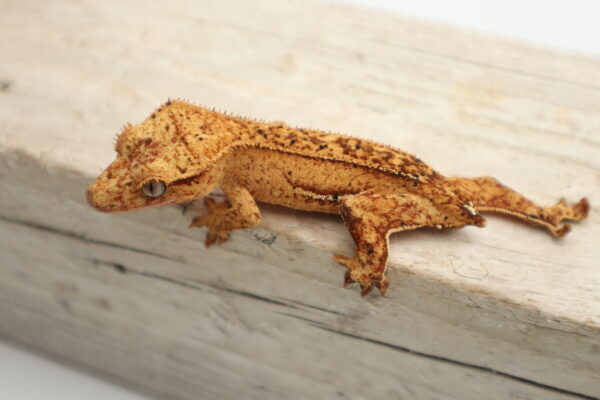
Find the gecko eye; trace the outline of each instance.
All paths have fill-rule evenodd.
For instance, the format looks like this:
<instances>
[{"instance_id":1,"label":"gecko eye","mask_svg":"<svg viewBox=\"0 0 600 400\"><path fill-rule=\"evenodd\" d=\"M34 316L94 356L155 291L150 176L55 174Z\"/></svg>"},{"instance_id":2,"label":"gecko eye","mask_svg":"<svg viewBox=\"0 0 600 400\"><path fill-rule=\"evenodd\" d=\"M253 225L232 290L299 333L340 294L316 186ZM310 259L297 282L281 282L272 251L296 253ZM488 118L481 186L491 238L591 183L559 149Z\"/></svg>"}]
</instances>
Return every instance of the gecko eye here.
<instances>
[{"instance_id":1,"label":"gecko eye","mask_svg":"<svg viewBox=\"0 0 600 400\"><path fill-rule=\"evenodd\" d=\"M141 188L142 192L149 197L158 197L162 195L166 192L167 186L163 181L157 180L152 179L145 183Z\"/></svg>"}]
</instances>

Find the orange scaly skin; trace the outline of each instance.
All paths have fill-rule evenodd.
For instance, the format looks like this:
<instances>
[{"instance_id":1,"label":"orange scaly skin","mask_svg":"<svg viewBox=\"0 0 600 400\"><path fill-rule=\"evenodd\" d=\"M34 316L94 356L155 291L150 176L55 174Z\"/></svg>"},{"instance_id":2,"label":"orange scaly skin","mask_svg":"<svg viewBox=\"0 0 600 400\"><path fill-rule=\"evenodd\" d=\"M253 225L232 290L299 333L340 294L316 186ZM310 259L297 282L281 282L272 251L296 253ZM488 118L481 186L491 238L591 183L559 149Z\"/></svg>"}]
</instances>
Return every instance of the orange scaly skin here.
<instances>
[{"instance_id":1,"label":"orange scaly skin","mask_svg":"<svg viewBox=\"0 0 600 400\"><path fill-rule=\"evenodd\" d=\"M223 188L227 200L219 204L213 198L205 198L208 214L193 219L191 227L208 226L206 247L227 240L229 232L259 225L261 218L256 200L303 210L341 214L358 249L355 256L334 255L336 260L347 268L345 283L359 282L364 296L375 286L384 294L388 286L385 271L388 253L388 238L391 233L424 227L445 228L460 228L467 225L484 226L486 222L478 212L492 212L506 214L546 229L557 238L565 235L571 227L562 220L579 221L587 216L590 206L585 198L571 207L563 200L554 206L540 207L492 178L446 178L415 157L388 146L361 139L307 129L294 128L280 122L268 123L226 115L181 101L169 101L138 126L128 125L118 137L116 145L117 157L88 189L87 196L90 205L102 212L118 212L186 202L206 196L217 187ZM154 197L143 193L151 181L166 185L166 191Z\"/></svg>"}]
</instances>

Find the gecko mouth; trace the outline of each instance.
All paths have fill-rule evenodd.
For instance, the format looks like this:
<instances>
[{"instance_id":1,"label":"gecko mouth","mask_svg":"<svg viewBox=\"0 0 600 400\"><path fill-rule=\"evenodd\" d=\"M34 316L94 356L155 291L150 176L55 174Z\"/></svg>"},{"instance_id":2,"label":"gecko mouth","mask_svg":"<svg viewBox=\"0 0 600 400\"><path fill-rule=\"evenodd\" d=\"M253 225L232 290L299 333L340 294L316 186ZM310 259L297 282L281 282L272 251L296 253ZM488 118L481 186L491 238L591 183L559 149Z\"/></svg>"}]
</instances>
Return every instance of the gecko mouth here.
<instances>
[{"instance_id":1,"label":"gecko mouth","mask_svg":"<svg viewBox=\"0 0 600 400\"><path fill-rule=\"evenodd\" d=\"M153 197L132 196L124 203L121 201L111 201L110 197L104 199L102 195L99 196L95 194L93 190L88 189L86 192L86 200L89 205L98 211L105 213L112 213L138 210L146 208L155 207L172 204L179 202L179 198L174 196L168 197L164 196L152 198ZM122 204L127 204L126 206Z\"/></svg>"}]
</instances>

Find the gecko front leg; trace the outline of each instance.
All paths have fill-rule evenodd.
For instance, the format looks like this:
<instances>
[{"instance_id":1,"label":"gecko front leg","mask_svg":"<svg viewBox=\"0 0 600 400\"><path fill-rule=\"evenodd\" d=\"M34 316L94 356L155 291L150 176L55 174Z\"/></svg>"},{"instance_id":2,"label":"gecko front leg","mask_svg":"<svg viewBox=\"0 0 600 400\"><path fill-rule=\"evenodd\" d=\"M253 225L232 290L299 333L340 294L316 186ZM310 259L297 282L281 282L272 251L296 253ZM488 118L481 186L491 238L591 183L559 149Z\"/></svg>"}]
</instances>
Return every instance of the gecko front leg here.
<instances>
[{"instance_id":1,"label":"gecko front leg","mask_svg":"<svg viewBox=\"0 0 600 400\"><path fill-rule=\"evenodd\" d=\"M337 254L333 258L348 269L345 277L344 286L355 281L360 284L363 296L369 293L374 285L384 295L389 284L385 272L388 257L389 235L394 232L416 229L422 227L451 228L472 224L479 226L484 226L484 220L478 215L469 217L462 213L459 205L445 209L441 209L425 198L412 194L372 195L358 195L349 197L342 201L340 208L340 213L357 247L356 255L352 257Z\"/></svg>"},{"instance_id":2,"label":"gecko front leg","mask_svg":"<svg viewBox=\"0 0 600 400\"><path fill-rule=\"evenodd\" d=\"M261 217L260 212L251 194L246 188L237 185L229 186L223 188L226 197L224 201L219 203L213 198L209 197L204 197L204 203L207 208L207 212L204 215L194 218L189 227L201 227L206 226L208 230L204 246L209 247L214 244L219 244L225 242L228 238L231 231L253 227L259 225L261 221Z\"/></svg>"}]
</instances>

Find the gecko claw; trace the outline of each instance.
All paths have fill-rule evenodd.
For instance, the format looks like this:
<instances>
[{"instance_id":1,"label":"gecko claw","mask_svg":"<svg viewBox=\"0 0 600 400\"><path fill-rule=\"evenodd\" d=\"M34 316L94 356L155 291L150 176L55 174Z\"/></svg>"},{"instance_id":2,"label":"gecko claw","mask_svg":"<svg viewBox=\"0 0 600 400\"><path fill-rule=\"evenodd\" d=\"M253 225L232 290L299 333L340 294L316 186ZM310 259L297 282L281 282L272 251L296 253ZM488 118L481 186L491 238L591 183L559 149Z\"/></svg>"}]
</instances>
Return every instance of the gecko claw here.
<instances>
[{"instance_id":1,"label":"gecko claw","mask_svg":"<svg viewBox=\"0 0 600 400\"><path fill-rule=\"evenodd\" d=\"M207 218L209 216L205 215L202 215L204 216L198 216L192 219L192 221L189 226L189 228L196 227L201 227L206 226L208 221Z\"/></svg>"},{"instance_id":2,"label":"gecko claw","mask_svg":"<svg viewBox=\"0 0 600 400\"><path fill-rule=\"evenodd\" d=\"M362 286L361 284L361 296L363 297L370 293L373 287L372 283L371 285L366 286Z\"/></svg>"},{"instance_id":3,"label":"gecko claw","mask_svg":"<svg viewBox=\"0 0 600 400\"><path fill-rule=\"evenodd\" d=\"M355 282L351 277L350 270L346 271L343 284L343 287L347 287L350 284L354 282Z\"/></svg>"},{"instance_id":4,"label":"gecko claw","mask_svg":"<svg viewBox=\"0 0 600 400\"><path fill-rule=\"evenodd\" d=\"M215 199L211 197L204 197L203 202L207 209L206 214L195 217L190 224L188 228L197 227L201 227L209 225L210 214L211 215L213 211L218 205Z\"/></svg>"},{"instance_id":5,"label":"gecko claw","mask_svg":"<svg viewBox=\"0 0 600 400\"><path fill-rule=\"evenodd\" d=\"M347 270L344 277L343 287L347 287L350 284L356 282L351 276L351 272L353 267L354 259L350 257L340 254L335 254L333 257L335 261L344 266Z\"/></svg>"},{"instance_id":6,"label":"gecko claw","mask_svg":"<svg viewBox=\"0 0 600 400\"><path fill-rule=\"evenodd\" d=\"M572 207L573 211L573 216L572 220L577 221L583 220L583 219L587 218L588 215L590 210L590 204L588 199L584 197L576 204Z\"/></svg>"},{"instance_id":7,"label":"gecko claw","mask_svg":"<svg viewBox=\"0 0 600 400\"><path fill-rule=\"evenodd\" d=\"M388 276L383 275L380 280L376 281L375 284L375 288L376 286L379 290L381 295L384 296L389 286L389 281L387 277Z\"/></svg>"},{"instance_id":8,"label":"gecko claw","mask_svg":"<svg viewBox=\"0 0 600 400\"><path fill-rule=\"evenodd\" d=\"M350 257L339 254L334 254L334 260L347 268L344 278L343 286L346 287L352 283L359 282L361 289L361 296L365 296L370 293L374 285L379 290L382 296L384 296L389 285L389 282L386 276L377 274L373 275L367 274L355 274L356 279L352 277L352 271L360 270L361 266L356 257Z\"/></svg>"},{"instance_id":9,"label":"gecko claw","mask_svg":"<svg viewBox=\"0 0 600 400\"><path fill-rule=\"evenodd\" d=\"M214 198L210 197L204 197L203 202L205 206L209 211L214 208L217 204L216 200Z\"/></svg>"},{"instance_id":10,"label":"gecko claw","mask_svg":"<svg viewBox=\"0 0 600 400\"><path fill-rule=\"evenodd\" d=\"M229 239L229 235L227 232L223 233L222 232L218 233L213 233L209 232L206 236L205 243L205 247L208 248L212 246L214 244L221 244L228 240Z\"/></svg>"}]
</instances>

